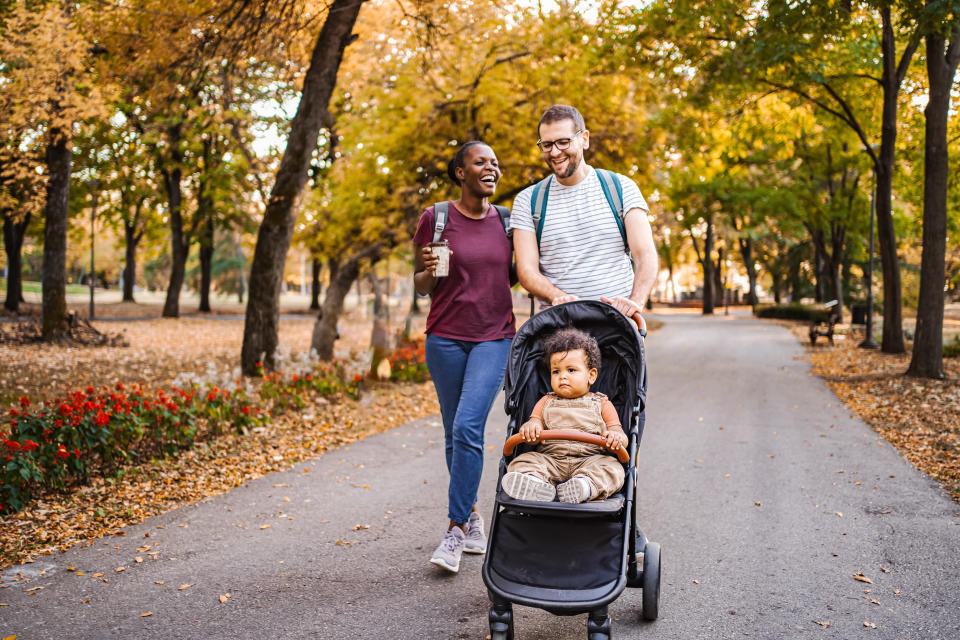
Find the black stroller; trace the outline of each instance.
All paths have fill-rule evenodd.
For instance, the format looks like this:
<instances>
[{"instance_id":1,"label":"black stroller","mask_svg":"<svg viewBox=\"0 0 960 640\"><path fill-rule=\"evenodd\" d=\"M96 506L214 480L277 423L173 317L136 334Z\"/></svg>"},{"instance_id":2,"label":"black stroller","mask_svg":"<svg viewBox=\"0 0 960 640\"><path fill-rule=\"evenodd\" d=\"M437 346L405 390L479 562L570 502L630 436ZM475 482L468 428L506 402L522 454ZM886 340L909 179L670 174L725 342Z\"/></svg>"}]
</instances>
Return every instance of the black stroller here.
<instances>
[{"instance_id":1,"label":"black stroller","mask_svg":"<svg viewBox=\"0 0 960 640\"><path fill-rule=\"evenodd\" d=\"M646 391L646 373L643 337L631 321L607 303L585 300L556 305L532 317L518 332L512 344L506 375L506 410L509 416L508 437L499 467L498 488L482 574L490 596L489 624L491 640L514 640L513 603L540 608L559 616L588 613L587 640L608 640L612 635L607 606L627 587L642 588L642 617L653 621L658 615L660 576L660 544L649 542L636 524L636 452L643 432ZM625 481L621 491L606 500L579 504L517 500L505 494L500 485L510 459L531 447L514 437L540 397L550 391L549 375L543 362L542 338L567 325L589 332L599 343L602 361L598 378L592 389L606 394L617 410L628 439Z\"/></svg>"}]
</instances>

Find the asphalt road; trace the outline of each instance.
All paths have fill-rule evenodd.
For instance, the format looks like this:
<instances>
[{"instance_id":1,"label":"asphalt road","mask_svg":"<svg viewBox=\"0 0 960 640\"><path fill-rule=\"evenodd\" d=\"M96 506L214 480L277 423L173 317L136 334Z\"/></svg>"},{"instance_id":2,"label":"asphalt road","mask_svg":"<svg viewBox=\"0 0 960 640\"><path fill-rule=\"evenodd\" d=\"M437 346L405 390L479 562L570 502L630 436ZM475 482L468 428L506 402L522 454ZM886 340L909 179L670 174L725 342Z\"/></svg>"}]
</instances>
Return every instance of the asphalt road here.
<instances>
[{"instance_id":1,"label":"asphalt road","mask_svg":"<svg viewBox=\"0 0 960 640\"><path fill-rule=\"evenodd\" d=\"M664 546L660 620L649 624L640 620L640 593L628 590L611 606L616 638L844 638L943 640L960 638L960 508L843 407L823 381L809 374L796 340L784 329L742 317L671 316L648 340L650 383L646 433L640 450L640 523L649 538ZM0 638L15 634L18 640L121 638L232 638L408 639L485 638L488 601L480 576L481 556L464 556L459 576L440 575L427 560L444 530L446 482L439 419L429 418L365 440L203 502L146 521L117 536L1 572ZM585 616L563 617L517 607L517 640L585 638ZM487 465L480 495L484 513L491 509L497 451L503 439L505 418L498 402L487 425Z\"/></svg>"}]
</instances>

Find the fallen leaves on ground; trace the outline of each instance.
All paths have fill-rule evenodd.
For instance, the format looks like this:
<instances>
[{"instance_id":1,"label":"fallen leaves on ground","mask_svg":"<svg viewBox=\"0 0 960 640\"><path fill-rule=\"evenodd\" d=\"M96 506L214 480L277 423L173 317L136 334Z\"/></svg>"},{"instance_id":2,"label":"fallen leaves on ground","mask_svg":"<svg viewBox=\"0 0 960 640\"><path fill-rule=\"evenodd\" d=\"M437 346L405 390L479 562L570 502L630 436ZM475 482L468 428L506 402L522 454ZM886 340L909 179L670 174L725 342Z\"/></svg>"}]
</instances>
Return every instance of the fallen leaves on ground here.
<instances>
[{"instance_id":1,"label":"fallen leaves on ground","mask_svg":"<svg viewBox=\"0 0 960 640\"><path fill-rule=\"evenodd\" d=\"M439 411L432 383L373 383L359 399L317 397L299 411L273 417L270 423L245 436L228 434L167 459L128 468L111 478L94 478L90 484L71 493L38 498L21 512L0 518L0 568L83 542L88 545L101 536L126 534L122 528L167 511L212 496L375 433L381 432ZM215 318L152 319L123 323L130 347L72 347L57 345L0 346L0 388L14 395L25 393L35 397L51 397L79 387L145 381L163 388L184 371L204 372L212 365L219 368L236 367L242 338L243 320ZM314 317L283 317L280 324L280 341L293 352L308 349ZM369 340L370 323L350 316L344 321L344 343L349 347L363 346Z\"/></svg>"},{"instance_id":2,"label":"fallen leaves on ground","mask_svg":"<svg viewBox=\"0 0 960 640\"><path fill-rule=\"evenodd\" d=\"M868 425L881 435L915 466L938 481L956 502L960 502L960 358L943 358L945 378L940 380L904 376L910 364L911 354L886 354L879 351L858 348L863 336L854 332L835 340L833 346L822 342L810 347L806 323L788 323L795 334L805 344L807 359L812 363L812 372L823 377L841 400Z\"/></svg>"}]
</instances>

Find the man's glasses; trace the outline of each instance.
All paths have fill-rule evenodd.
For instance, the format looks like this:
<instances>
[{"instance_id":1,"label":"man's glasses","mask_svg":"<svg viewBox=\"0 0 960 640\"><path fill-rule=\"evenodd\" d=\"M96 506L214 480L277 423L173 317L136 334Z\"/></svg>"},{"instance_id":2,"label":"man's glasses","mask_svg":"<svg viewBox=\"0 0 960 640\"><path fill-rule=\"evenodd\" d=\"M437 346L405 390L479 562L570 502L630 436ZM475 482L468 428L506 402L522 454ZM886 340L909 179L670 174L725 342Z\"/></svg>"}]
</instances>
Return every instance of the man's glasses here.
<instances>
[{"instance_id":1,"label":"man's glasses","mask_svg":"<svg viewBox=\"0 0 960 640\"><path fill-rule=\"evenodd\" d=\"M550 153L555 148L561 151L567 150L570 146L574 138L563 138L551 141L538 140L536 144L542 153ZM579 130L574 133L574 137L583 131L584 130Z\"/></svg>"}]
</instances>

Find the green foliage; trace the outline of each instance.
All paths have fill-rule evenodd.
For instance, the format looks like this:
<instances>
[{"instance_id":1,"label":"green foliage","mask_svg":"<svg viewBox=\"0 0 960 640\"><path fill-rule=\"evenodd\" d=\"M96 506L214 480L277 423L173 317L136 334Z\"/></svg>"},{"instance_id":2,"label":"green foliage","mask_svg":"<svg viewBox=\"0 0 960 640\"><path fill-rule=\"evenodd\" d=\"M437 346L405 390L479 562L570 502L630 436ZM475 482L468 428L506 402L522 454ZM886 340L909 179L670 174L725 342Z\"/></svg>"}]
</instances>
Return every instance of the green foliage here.
<instances>
[{"instance_id":1,"label":"green foliage","mask_svg":"<svg viewBox=\"0 0 960 640\"><path fill-rule=\"evenodd\" d=\"M765 318L810 321L826 321L831 311L822 305L813 305L797 303L791 303L789 304L770 304L758 305L755 313L756 317Z\"/></svg>"},{"instance_id":2,"label":"green foliage","mask_svg":"<svg viewBox=\"0 0 960 640\"><path fill-rule=\"evenodd\" d=\"M943 357L960 357L960 334L955 334L952 341L945 343L943 349Z\"/></svg>"}]
</instances>

